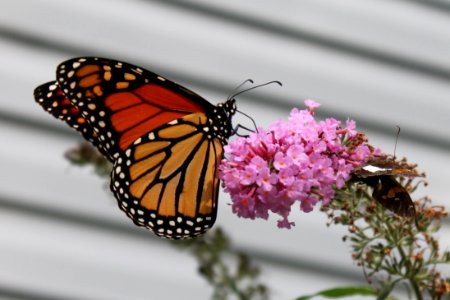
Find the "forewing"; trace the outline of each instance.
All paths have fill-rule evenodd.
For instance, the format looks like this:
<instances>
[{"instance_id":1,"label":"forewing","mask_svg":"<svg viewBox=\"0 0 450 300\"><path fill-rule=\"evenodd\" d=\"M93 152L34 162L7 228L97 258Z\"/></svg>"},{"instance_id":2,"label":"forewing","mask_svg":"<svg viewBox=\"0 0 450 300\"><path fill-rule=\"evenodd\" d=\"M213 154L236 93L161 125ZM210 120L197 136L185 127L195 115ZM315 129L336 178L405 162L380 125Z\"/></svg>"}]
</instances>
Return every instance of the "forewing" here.
<instances>
[{"instance_id":1,"label":"forewing","mask_svg":"<svg viewBox=\"0 0 450 300\"><path fill-rule=\"evenodd\" d=\"M405 217L416 217L415 207L413 202L409 194L403 186L392 176L387 175L385 176L377 176L378 183L373 186L373 192L372 197L381 204L385 207L398 215Z\"/></svg>"},{"instance_id":2,"label":"forewing","mask_svg":"<svg viewBox=\"0 0 450 300\"><path fill-rule=\"evenodd\" d=\"M72 104L70 100L65 96L58 84L54 81L43 84L34 90L34 97L36 102L46 111L56 118L61 120L82 134L84 138L93 144L98 150L104 154L106 153L102 143L100 141L97 134L78 108Z\"/></svg>"},{"instance_id":3,"label":"forewing","mask_svg":"<svg viewBox=\"0 0 450 300\"><path fill-rule=\"evenodd\" d=\"M90 124L104 144L109 156L114 160L138 138L173 120L195 112L205 112L213 107L210 103L191 91L179 85L156 74L133 65L110 59L87 57L68 60L57 67L57 80L63 92L80 111Z\"/></svg>"}]
</instances>

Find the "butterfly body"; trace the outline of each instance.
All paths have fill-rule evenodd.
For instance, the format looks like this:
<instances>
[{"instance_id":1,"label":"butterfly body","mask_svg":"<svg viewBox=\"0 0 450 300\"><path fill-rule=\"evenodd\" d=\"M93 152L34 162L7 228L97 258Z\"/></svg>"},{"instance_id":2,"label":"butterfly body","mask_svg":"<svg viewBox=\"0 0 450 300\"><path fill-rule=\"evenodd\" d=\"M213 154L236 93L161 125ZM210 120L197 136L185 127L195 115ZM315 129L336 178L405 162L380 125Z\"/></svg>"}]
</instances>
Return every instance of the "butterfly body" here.
<instances>
[{"instance_id":1,"label":"butterfly body","mask_svg":"<svg viewBox=\"0 0 450 300\"><path fill-rule=\"evenodd\" d=\"M213 105L193 92L161 76L133 65L109 59L84 57L68 60L57 67L57 80L38 87L35 91L35 99L45 109L79 131L108 159L114 164L111 176L111 187L120 207L137 225L146 227L159 236L176 239L193 237L204 232L213 225L216 218L219 181L217 171L223 152L223 147L233 132L231 118L236 110L234 98L217 105Z\"/></svg>"}]
</instances>

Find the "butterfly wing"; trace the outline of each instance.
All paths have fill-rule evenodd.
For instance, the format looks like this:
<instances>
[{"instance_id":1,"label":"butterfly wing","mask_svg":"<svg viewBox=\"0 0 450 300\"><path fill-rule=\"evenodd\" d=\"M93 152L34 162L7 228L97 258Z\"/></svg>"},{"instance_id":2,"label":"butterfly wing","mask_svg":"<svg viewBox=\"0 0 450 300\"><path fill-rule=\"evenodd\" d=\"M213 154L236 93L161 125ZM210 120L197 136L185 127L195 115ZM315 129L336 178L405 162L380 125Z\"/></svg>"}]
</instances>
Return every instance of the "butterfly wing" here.
<instances>
[{"instance_id":1,"label":"butterfly wing","mask_svg":"<svg viewBox=\"0 0 450 300\"><path fill-rule=\"evenodd\" d=\"M419 174L414 165L410 165L404 161L395 161L393 157L387 156L382 156L371 159L365 166L352 170L353 180L362 182L372 187L373 189L372 198L374 199L388 209L400 216L405 217L415 217L416 215L414 204L408 192L397 180L394 176L413 177L418 177L423 176L423 174Z\"/></svg>"},{"instance_id":2,"label":"butterfly wing","mask_svg":"<svg viewBox=\"0 0 450 300\"><path fill-rule=\"evenodd\" d=\"M65 96L58 84L54 81L43 84L35 89L34 94L35 101L46 111L58 119L60 119L73 128L80 132L86 140L90 142L99 149L102 154L106 154L106 151L98 138L97 134L78 108L72 104L70 100Z\"/></svg>"},{"instance_id":3,"label":"butterfly wing","mask_svg":"<svg viewBox=\"0 0 450 300\"><path fill-rule=\"evenodd\" d=\"M137 139L143 135L173 120L195 112L201 112L206 113L215 107L204 99L191 91L179 85L156 74L133 65L118 61L102 58L85 57L68 60L57 67L57 81L64 94L81 113L97 134L105 149L109 158L113 161Z\"/></svg>"},{"instance_id":4,"label":"butterfly wing","mask_svg":"<svg viewBox=\"0 0 450 300\"><path fill-rule=\"evenodd\" d=\"M189 238L203 233L214 224L216 218L218 193L219 187L218 168L223 152L222 141L208 134L208 117L202 113L194 113L164 125L138 139L123 153L119 157L114 165L111 182L111 188L117 199L120 208L133 220L136 225L146 227L158 235L172 239Z\"/></svg>"},{"instance_id":5,"label":"butterfly wing","mask_svg":"<svg viewBox=\"0 0 450 300\"><path fill-rule=\"evenodd\" d=\"M218 192L219 188L218 167L223 154L223 145L232 133L231 118L236 109L233 98L215 106L193 92L158 75L127 63L101 58L76 58L63 63L57 67L57 84L53 83L48 89L57 89L57 93L48 94L47 98L55 98L56 94L60 102L71 107L73 115L79 117L79 123L86 121L86 129L81 132L102 150L106 157L115 164L111 176L111 188L117 199L119 205L137 225L149 228L158 235L173 239L193 237L204 232L214 224L216 217ZM44 89L40 87L36 92L40 103ZM65 121L80 131L80 124L72 124L72 118ZM64 118L65 112L52 115Z\"/></svg>"},{"instance_id":6,"label":"butterfly wing","mask_svg":"<svg viewBox=\"0 0 450 300\"><path fill-rule=\"evenodd\" d=\"M378 176L374 178L378 182L373 185L373 190L372 197L386 208L390 210L400 216L405 217L410 217L414 218L416 216L415 207L413 202L409 194L403 186L392 176L388 175Z\"/></svg>"}]
</instances>

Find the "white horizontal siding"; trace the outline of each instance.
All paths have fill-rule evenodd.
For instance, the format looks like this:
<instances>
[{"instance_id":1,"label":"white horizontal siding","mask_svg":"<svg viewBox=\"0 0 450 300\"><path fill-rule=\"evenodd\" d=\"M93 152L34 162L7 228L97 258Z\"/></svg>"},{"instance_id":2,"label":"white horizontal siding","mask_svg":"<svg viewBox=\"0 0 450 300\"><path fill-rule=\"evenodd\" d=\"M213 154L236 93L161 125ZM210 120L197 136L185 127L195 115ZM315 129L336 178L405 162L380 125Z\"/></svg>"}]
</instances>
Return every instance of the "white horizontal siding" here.
<instances>
[{"instance_id":1,"label":"white horizontal siding","mask_svg":"<svg viewBox=\"0 0 450 300\"><path fill-rule=\"evenodd\" d=\"M388 152L394 151L396 125L403 127L397 149L397 156L406 156L428 174L430 186L419 193L428 193L439 203L448 203L446 183L450 177L450 105L448 99L450 92L449 32L450 16L446 13L407 1L273 1L148 1L102 0L89 1L23 0L4 0L0 5L0 293L2 288L61 298L90 299L174 299L187 294L200 299L206 299L212 290L197 276L195 261L185 253L180 253L133 225L117 207L106 185L89 170L70 166L61 155L80 139L34 104L31 91L39 84L53 79L55 67L61 61L76 55L98 55L121 59L138 64L176 80L215 102L223 100L234 87L249 77L261 82L275 79L284 82L284 87L270 86L240 97L238 103L239 109L250 114L262 127L279 118L286 118L289 107L302 106L304 97L312 97L324 104L319 113L355 118L364 125L373 144ZM362 279L361 271L354 266L350 258L348 245L341 242L344 228L326 228L324 215L318 212L294 215L297 226L290 231L277 229L274 217L268 222L237 219L230 211L227 195L221 193L218 223L230 234L238 248L246 250L263 265L263 278L275 291L275 299L291 299L298 295L341 284L350 284ZM448 246L450 230L447 226L443 234L443 247ZM249 121L237 115L236 123Z\"/></svg>"}]
</instances>

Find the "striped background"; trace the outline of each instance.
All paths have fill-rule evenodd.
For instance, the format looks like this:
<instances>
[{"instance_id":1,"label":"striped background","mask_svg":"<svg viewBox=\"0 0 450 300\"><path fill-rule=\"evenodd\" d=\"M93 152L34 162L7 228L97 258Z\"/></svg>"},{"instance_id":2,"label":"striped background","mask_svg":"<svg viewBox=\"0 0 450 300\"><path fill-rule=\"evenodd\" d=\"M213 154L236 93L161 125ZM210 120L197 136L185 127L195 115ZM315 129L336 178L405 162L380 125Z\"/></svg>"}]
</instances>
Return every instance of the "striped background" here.
<instances>
[{"instance_id":1,"label":"striped background","mask_svg":"<svg viewBox=\"0 0 450 300\"><path fill-rule=\"evenodd\" d=\"M213 102L221 101L243 80L251 78L260 83L272 80L283 81L283 88L272 85L244 95L238 99L239 109L252 115L260 126L266 126L278 118L285 118L292 107L303 107L304 98L312 98L324 105L318 111L319 117L334 116L344 120L349 117L355 119L359 127L367 132L371 142L387 152L393 152L397 124L402 128L397 149L397 156L406 156L428 174L430 186L416 195L429 194L439 205L448 203L448 181L450 177L450 2L446 0L283 0L198 0L194 1L168 0L1 0L0 5L0 299L179 299L189 295L189 299L208 299L212 289L197 275L193 258L172 248L168 243L134 226L117 207L104 181L96 177L90 169L80 169L67 163L62 156L63 152L80 141L80 137L61 122L55 121L35 104L32 95L34 87L53 78L56 64L71 57L92 55L115 58L140 65L189 87ZM236 247L249 253L263 268L263 280L271 286L274 299L292 299L296 296L339 285L363 283L363 274L350 260L349 245L341 242L344 228L327 228L325 216L318 211L308 214L294 213L296 227L289 231L276 229L276 217L266 221L240 220L231 214L227 194L220 197L218 222L232 237ZM441 234L442 248L450 245L450 225L447 221ZM249 121L239 116L234 121L245 124Z\"/></svg>"}]
</instances>

